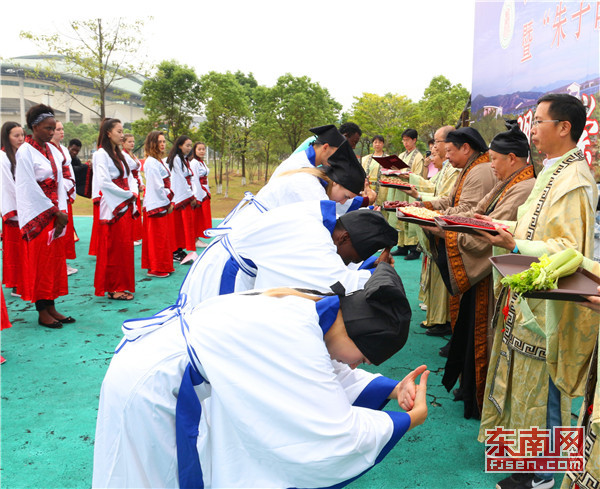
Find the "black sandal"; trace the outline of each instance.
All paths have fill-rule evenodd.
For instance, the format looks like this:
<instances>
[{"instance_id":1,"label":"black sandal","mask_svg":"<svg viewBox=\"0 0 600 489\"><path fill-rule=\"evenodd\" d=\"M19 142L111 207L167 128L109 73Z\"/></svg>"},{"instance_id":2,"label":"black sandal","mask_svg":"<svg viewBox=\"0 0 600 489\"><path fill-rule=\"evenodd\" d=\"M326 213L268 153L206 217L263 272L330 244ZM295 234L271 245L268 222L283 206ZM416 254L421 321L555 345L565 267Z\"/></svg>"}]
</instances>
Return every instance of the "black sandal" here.
<instances>
[{"instance_id":1,"label":"black sandal","mask_svg":"<svg viewBox=\"0 0 600 489\"><path fill-rule=\"evenodd\" d=\"M116 300L126 301L133 300L134 296L131 294L127 292L107 292L108 296L109 299ZM114 295L117 294L122 294L118 296Z\"/></svg>"},{"instance_id":2,"label":"black sandal","mask_svg":"<svg viewBox=\"0 0 600 489\"><path fill-rule=\"evenodd\" d=\"M48 324L42 322L41 319L38 319L38 324L45 327L53 329L59 329L63 327L63 326L62 322L57 320L52 323Z\"/></svg>"}]
</instances>

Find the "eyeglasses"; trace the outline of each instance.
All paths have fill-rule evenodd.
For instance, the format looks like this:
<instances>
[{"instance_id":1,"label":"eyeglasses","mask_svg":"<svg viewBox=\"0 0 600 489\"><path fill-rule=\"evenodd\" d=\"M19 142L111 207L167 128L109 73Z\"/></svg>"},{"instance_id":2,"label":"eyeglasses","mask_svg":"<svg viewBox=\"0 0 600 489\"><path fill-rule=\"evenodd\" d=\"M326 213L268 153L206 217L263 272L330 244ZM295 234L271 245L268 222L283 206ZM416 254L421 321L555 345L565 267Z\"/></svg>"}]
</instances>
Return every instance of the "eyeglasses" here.
<instances>
[{"instance_id":1,"label":"eyeglasses","mask_svg":"<svg viewBox=\"0 0 600 489\"><path fill-rule=\"evenodd\" d=\"M551 122L561 122L561 120L534 120L532 123L533 126L535 127L542 123Z\"/></svg>"}]
</instances>

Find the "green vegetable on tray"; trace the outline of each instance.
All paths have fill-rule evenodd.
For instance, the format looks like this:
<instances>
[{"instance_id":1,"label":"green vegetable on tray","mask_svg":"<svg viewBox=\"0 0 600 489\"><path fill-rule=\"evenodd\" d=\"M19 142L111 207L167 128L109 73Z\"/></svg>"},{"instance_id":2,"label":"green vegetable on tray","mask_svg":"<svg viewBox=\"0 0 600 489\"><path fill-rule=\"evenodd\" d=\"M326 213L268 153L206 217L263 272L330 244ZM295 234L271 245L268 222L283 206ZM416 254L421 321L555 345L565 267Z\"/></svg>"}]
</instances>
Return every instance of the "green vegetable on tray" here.
<instances>
[{"instance_id":1,"label":"green vegetable on tray","mask_svg":"<svg viewBox=\"0 0 600 489\"><path fill-rule=\"evenodd\" d=\"M513 275L508 275L501 280L502 284L507 286L519 294L541 290L555 289L559 278L568 276L574 273L581 264L583 260L583 255L578 251L572 248L568 248L549 256L545 254L540 257L538 262L532 263L529 269Z\"/></svg>"}]
</instances>

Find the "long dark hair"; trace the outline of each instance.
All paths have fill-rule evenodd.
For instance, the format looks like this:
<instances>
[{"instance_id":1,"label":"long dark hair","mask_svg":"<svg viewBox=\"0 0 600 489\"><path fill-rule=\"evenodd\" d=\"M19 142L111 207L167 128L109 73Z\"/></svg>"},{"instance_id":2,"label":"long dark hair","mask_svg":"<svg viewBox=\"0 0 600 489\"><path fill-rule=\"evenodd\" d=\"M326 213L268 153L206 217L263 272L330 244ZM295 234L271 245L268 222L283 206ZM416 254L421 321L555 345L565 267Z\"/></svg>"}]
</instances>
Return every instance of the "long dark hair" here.
<instances>
[{"instance_id":1,"label":"long dark hair","mask_svg":"<svg viewBox=\"0 0 600 489\"><path fill-rule=\"evenodd\" d=\"M125 158L117 144L113 149L113 145L109 138L108 133L113 129L116 124L121 123L120 119L106 118L101 123L97 144L98 148L102 147L107 153L114 163L119 172L121 179L126 171L128 176L130 174L130 170Z\"/></svg>"},{"instance_id":2,"label":"long dark hair","mask_svg":"<svg viewBox=\"0 0 600 489\"><path fill-rule=\"evenodd\" d=\"M178 156L180 157L182 170L183 170L187 167L189 170L189 165L186 158L187 155L183 155L183 153L180 147L188 140L191 140L191 138L185 135L183 135L178 137L170 151L167 158L167 162L170 170L173 171L173 165L175 157Z\"/></svg>"},{"instance_id":3,"label":"long dark hair","mask_svg":"<svg viewBox=\"0 0 600 489\"><path fill-rule=\"evenodd\" d=\"M4 150L11 164L11 172L14 178L15 174L16 162L15 152L10 141L9 135L12 130L17 127L22 127L17 122L7 121L2 126L0 133L0 143Z\"/></svg>"}]
</instances>

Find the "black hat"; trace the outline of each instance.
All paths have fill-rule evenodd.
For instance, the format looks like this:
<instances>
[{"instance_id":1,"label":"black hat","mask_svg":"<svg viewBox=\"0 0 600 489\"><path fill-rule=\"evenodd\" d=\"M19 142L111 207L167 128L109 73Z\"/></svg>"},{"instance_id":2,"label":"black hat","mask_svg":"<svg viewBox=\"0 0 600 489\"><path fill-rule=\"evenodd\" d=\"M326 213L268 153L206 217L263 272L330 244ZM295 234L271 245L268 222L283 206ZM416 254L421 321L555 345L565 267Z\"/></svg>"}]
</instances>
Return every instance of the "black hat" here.
<instances>
[{"instance_id":1,"label":"black hat","mask_svg":"<svg viewBox=\"0 0 600 489\"><path fill-rule=\"evenodd\" d=\"M380 263L371 277L366 283L364 289L355 292L350 295L340 297L340 305L345 326L348 335L367 359L377 366L392 356L403 347L407 340L411 316L411 310L400 278L392 266L386 263Z\"/></svg>"},{"instance_id":2,"label":"black hat","mask_svg":"<svg viewBox=\"0 0 600 489\"><path fill-rule=\"evenodd\" d=\"M444 142L455 143L462 146L465 142L475 150L481 152L488 152L488 147L484 140L478 131L471 127L463 127L456 130L449 132Z\"/></svg>"},{"instance_id":3,"label":"black hat","mask_svg":"<svg viewBox=\"0 0 600 489\"><path fill-rule=\"evenodd\" d=\"M323 169L329 178L354 193L359 194L364 188L365 184L366 174L363 168L349 144L345 140L338 149L328 160L329 166L324 166Z\"/></svg>"},{"instance_id":4,"label":"black hat","mask_svg":"<svg viewBox=\"0 0 600 489\"><path fill-rule=\"evenodd\" d=\"M527 157L529 153L529 143L526 136L516 124L508 131L497 134L490 144L490 149L498 153L507 155L511 153L518 157Z\"/></svg>"},{"instance_id":5,"label":"black hat","mask_svg":"<svg viewBox=\"0 0 600 489\"><path fill-rule=\"evenodd\" d=\"M331 146L336 147L340 147L346 139L338 130L335 125L330 124L309 129L309 131L317 136L317 142L323 144L327 143Z\"/></svg>"},{"instance_id":6,"label":"black hat","mask_svg":"<svg viewBox=\"0 0 600 489\"><path fill-rule=\"evenodd\" d=\"M398 231L390 225L381 213L368 209L349 212L339 217L339 220L349 234L353 247L363 260L367 259L380 249L393 246L397 243L398 235Z\"/></svg>"}]
</instances>

